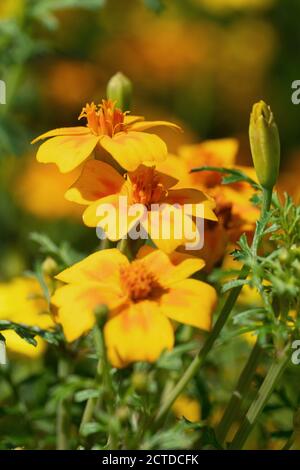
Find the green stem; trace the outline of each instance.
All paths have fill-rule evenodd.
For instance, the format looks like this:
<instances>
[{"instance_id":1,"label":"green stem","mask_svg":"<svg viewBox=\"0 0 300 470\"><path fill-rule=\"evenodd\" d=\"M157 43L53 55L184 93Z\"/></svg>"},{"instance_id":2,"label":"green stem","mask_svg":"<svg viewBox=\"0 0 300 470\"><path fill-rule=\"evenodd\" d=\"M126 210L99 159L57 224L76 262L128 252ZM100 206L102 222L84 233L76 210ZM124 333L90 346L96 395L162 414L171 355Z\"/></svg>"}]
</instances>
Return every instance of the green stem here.
<instances>
[{"instance_id":1,"label":"green stem","mask_svg":"<svg viewBox=\"0 0 300 470\"><path fill-rule=\"evenodd\" d=\"M69 424L68 403L68 399L64 398L59 401L57 410L56 433L57 440L56 445L57 450L69 450L68 438ZM67 359L63 357L59 359L58 368L58 374L59 380L63 383L66 379L68 375L69 371L69 365Z\"/></svg>"},{"instance_id":2,"label":"green stem","mask_svg":"<svg viewBox=\"0 0 300 470\"><path fill-rule=\"evenodd\" d=\"M243 286L238 286L232 289L224 304L217 320L212 330L206 340L202 348L192 362L173 390L164 402L160 407L154 419L157 426L163 421L175 401L185 388L189 382L196 374L198 372L219 335L225 324L234 306ZM263 201L260 219L261 221L265 220L266 215L270 207L272 196L272 190L263 189ZM246 266L243 266L238 277L238 280L245 280L249 274L250 268ZM253 239L253 246L257 246L257 227Z\"/></svg>"},{"instance_id":3,"label":"green stem","mask_svg":"<svg viewBox=\"0 0 300 470\"><path fill-rule=\"evenodd\" d=\"M290 359L289 349L291 348L289 344L282 353L280 357L275 359L268 372L259 390L256 398L252 403L243 420L229 448L235 450L243 448L257 420L270 397L276 385L287 365Z\"/></svg>"},{"instance_id":4,"label":"green stem","mask_svg":"<svg viewBox=\"0 0 300 470\"><path fill-rule=\"evenodd\" d=\"M93 332L95 345L98 357L99 358L97 364L95 378L95 386L100 388L101 384L105 389L108 388L111 390L111 382L106 354L105 346L101 329L97 325ZM96 407L99 403L99 398L95 397L90 397L87 401L82 418L79 429L79 434L82 434L84 426L88 423L92 421L93 417Z\"/></svg>"},{"instance_id":5,"label":"green stem","mask_svg":"<svg viewBox=\"0 0 300 470\"><path fill-rule=\"evenodd\" d=\"M238 417L244 396L248 391L258 364L262 356L263 351L257 341L253 349L245 366L242 371L234 391L228 404L221 420L216 429L216 434L218 441L221 445L224 445L224 442L233 422L235 422Z\"/></svg>"}]
</instances>

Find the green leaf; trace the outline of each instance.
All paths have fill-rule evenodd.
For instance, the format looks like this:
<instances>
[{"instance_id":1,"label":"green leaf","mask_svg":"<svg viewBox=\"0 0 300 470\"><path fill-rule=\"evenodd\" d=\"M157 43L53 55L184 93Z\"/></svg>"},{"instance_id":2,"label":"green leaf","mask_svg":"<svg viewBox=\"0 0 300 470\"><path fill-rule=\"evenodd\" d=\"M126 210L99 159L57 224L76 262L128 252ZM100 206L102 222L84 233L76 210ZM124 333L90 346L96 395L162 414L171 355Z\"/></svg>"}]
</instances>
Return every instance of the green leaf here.
<instances>
[{"instance_id":1,"label":"green leaf","mask_svg":"<svg viewBox=\"0 0 300 470\"><path fill-rule=\"evenodd\" d=\"M156 13L161 13L165 8L165 6L162 0L144 0L144 3L146 7L147 7Z\"/></svg>"},{"instance_id":2,"label":"green leaf","mask_svg":"<svg viewBox=\"0 0 300 470\"><path fill-rule=\"evenodd\" d=\"M81 402L86 401L91 398L98 398L100 395L100 390L94 389L85 389L87 390L82 390L78 391L75 395L75 401L77 402Z\"/></svg>"},{"instance_id":3,"label":"green leaf","mask_svg":"<svg viewBox=\"0 0 300 470\"><path fill-rule=\"evenodd\" d=\"M234 169L230 169L222 167L206 166L201 166L203 167L192 168L191 173L197 172L208 171L213 171L230 175L224 177L222 183L225 184L229 184L243 181L249 183L252 187L256 189L260 189L260 187L255 181L240 170Z\"/></svg>"},{"instance_id":4,"label":"green leaf","mask_svg":"<svg viewBox=\"0 0 300 470\"><path fill-rule=\"evenodd\" d=\"M59 338L56 332L44 330L36 326L29 326L22 323L18 323L6 320L0 320L0 331L13 330L19 336L33 346L37 346L37 341L35 340L35 336L39 336L49 343L51 344L58 345L59 343Z\"/></svg>"},{"instance_id":5,"label":"green leaf","mask_svg":"<svg viewBox=\"0 0 300 470\"><path fill-rule=\"evenodd\" d=\"M104 431L106 431L106 427L101 424L97 422L88 422L90 423L85 423L82 428L81 433L84 437L86 437L90 435Z\"/></svg>"},{"instance_id":6,"label":"green leaf","mask_svg":"<svg viewBox=\"0 0 300 470\"><path fill-rule=\"evenodd\" d=\"M249 281L248 280L244 280L236 279L237 280L230 281L223 285L221 291L222 289L222 293L225 293L232 289L236 287L241 287L245 285L249 285Z\"/></svg>"}]
</instances>

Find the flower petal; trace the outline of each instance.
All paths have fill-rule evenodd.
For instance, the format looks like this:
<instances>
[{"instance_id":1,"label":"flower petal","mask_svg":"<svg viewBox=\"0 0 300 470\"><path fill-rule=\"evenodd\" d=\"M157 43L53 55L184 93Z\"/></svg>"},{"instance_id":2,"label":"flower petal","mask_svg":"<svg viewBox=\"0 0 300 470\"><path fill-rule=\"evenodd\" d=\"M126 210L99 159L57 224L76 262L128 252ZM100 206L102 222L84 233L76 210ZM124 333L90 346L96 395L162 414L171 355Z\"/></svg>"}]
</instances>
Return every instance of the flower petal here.
<instances>
[{"instance_id":1,"label":"flower petal","mask_svg":"<svg viewBox=\"0 0 300 470\"><path fill-rule=\"evenodd\" d=\"M143 116L139 116L128 114L127 113L124 117L124 124L127 126L129 126L136 122L144 121L144 117Z\"/></svg>"},{"instance_id":2,"label":"flower petal","mask_svg":"<svg viewBox=\"0 0 300 470\"><path fill-rule=\"evenodd\" d=\"M160 311L156 303L148 301L144 301L136 304L132 304L129 308L107 322L104 328L105 342L107 347L109 359L114 367L124 367L132 362L139 361L155 362L163 351L172 349L174 342L174 336L173 329L170 322Z\"/></svg>"},{"instance_id":3,"label":"flower petal","mask_svg":"<svg viewBox=\"0 0 300 470\"><path fill-rule=\"evenodd\" d=\"M162 139L153 134L130 131L128 132L122 132L115 134L112 138L108 136L102 136L100 140L100 144L107 152L111 154L116 161L124 168L129 171L134 171L142 162L151 162L155 163L164 160L167 155L167 148Z\"/></svg>"},{"instance_id":4,"label":"flower petal","mask_svg":"<svg viewBox=\"0 0 300 470\"><path fill-rule=\"evenodd\" d=\"M33 144L39 141L50 137L61 136L71 136L86 135L91 133L90 129L88 127L78 126L76 127L58 128L47 132L39 136L33 140L32 140L31 144Z\"/></svg>"},{"instance_id":5,"label":"flower petal","mask_svg":"<svg viewBox=\"0 0 300 470\"><path fill-rule=\"evenodd\" d=\"M57 289L51 300L53 304L58 307L57 322L62 325L67 341L73 341L89 331L93 326L95 322L95 318L94 311L98 305L107 305L108 309L113 309L117 307L125 301L125 297L120 296L120 291L111 284L108 289L107 284L92 282L87 283L67 285Z\"/></svg>"},{"instance_id":6,"label":"flower petal","mask_svg":"<svg viewBox=\"0 0 300 470\"><path fill-rule=\"evenodd\" d=\"M115 194L100 199L91 204L85 211L83 215L83 219L85 224L90 227L101 227L104 231L109 240L116 241L124 238L127 234L138 222L141 218L145 216L145 206L136 206L137 211L131 215L129 211L130 207L127 203L127 198L123 200L121 194Z\"/></svg>"},{"instance_id":7,"label":"flower petal","mask_svg":"<svg viewBox=\"0 0 300 470\"><path fill-rule=\"evenodd\" d=\"M213 312L217 301L217 297L215 289L210 285L198 280L190 279L186 279L169 289L167 293L163 294L160 300L161 311L168 317L181 323L187 324L207 331L211 329L212 319Z\"/></svg>"},{"instance_id":8,"label":"flower petal","mask_svg":"<svg viewBox=\"0 0 300 470\"><path fill-rule=\"evenodd\" d=\"M219 220L213 211L216 206L214 200L210 198L204 193L196 189L188 188L184 188L180 189L175 189L169 190L165 201L171 204L190 205L189 214L194 216L198 216L197 209L197 204L203 204L203 218L215 221ZM188 209L188 207L185 208Z\"/></svg>"},{"instance_id":9,"label":"flower petal","mask_svg":"<svg viewBox=\"0 0 300 470\"><path fill-rule=\"evenodd\" d=\"M185 214L184 207L180 206L173 206L169 204L164 204L159 207L158 210L152 210L148 212L148 218L141 221L144 228L149 234L152 240L159 249L169 254L176 250L178 247L187 243L194 244L200 239L200 234L195 223L190 216Z\"/></svg>"},{"instance_id":10,"label":"flower petal","mask_svg":"<svg viewBox=\"0 0 300 470\"><path fill-rule=\"evenodd\" d=\"M56 276L57 279L66 283L74 283L79 284L83 282L96 282L115 283L119 278L120 267L129 264L128 258L117 249L108 249L106 250L97 251L81 261L66 269Z\"/></svg>"},{"instance_id":11,"label":"flower petal","mask_svg":"<svg viewBox=\"0 0 300 470\"><path fill-rule=\"evenodd\" d=\"M114 194L120 191L124 183L124 178L112 167L106 163L95 160L89 160L85 164L81 174L77 180L65 194L65 198L70 201L86 205L108 195Z\"/></svg>"},{"instance_id":12,"label":"flower petal","mask_svg":"<svg viewBox=\"0 0 300 470\"><path fill-rule=\"evenodd\" d=\"M130 125L130 130L135 131L143 131L153 127L164 126L175 129L181 131L182 129L177 125L173 123L166 121L145 121L141 122L135 122Z\"/></svg>"},{"instance_id":13,"label":"flower petal","mask_svg":"<svg viewBox=\"0 0 300 470\"><path fill-rule=\"evenodd\" d=\"M59 168L62 173L66 173L72 170L78 166L91 155L100 138L90 133L86 135L66 136L60 136L54 137L41 144L37 153L37 160L42 163L55 163Z\"/></svg>"},{"instance_id":14,"label":"flower petal","mask_svg":"<svg viewBox=\"0 0 300 470\"><path fill-rule=\"evenodd\" d=\"M168 255L161 251L154 249L150 246L144 245L139 251L137 255L137 259L143 259L143 261L148 270L155 273L160 283L165 287L171 286L171 285L187 278L203 268L205 264L202 259L182 253L174 252L170 255Z\"/></svg>"}]
</instances>

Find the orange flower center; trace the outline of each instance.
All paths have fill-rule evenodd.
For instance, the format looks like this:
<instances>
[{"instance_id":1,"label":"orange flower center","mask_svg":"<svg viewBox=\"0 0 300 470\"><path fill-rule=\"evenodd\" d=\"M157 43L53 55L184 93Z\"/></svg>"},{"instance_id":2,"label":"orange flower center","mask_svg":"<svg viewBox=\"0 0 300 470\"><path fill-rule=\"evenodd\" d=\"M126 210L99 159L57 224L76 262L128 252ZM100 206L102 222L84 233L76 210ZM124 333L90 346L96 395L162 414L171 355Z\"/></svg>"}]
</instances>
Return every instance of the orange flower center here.
<instances>
[{"instance_id":1,"label":"orange flower center","mask_svg":"<svg viewBox=\"0 0 300 470\"><path fill-rule=\"evenodd\" d=\"M102 100L102 104L96 106L94 103L88 104L84 107L78 119L87 118L87 125L92 132L97 135L107 135L111 137L117 133L125 130L126 126L124 122L124 118L126 114L119 109L115 107L115 103L110 100Z\"/></svg>"},{"instance_id":2,"label":"orange flower center","mask_svg":"<svg viewBox=\"0 0 300 470\"><path fill-rule=\"evenodd\" d=\"M131 173L129 177L131 185L131 199L132 203L139 203L144 205L148 207L149 205L157 203L161 201L163 197L167 194L167 190L161 182L157 173L154 168L141 167L133 173Z\"/></svg>"},{"instance_id":3,"label":"orange flower center","mask_svg":"<svg viewBox=\"0 0 300 470\"><path fill-rule=\"evenodd\" d=\"M142 300L153 298L161 289L161 287L154 273L148 270L142 260L134 260L129 266L125 266L121 268L120 274L121 278L121 282L127 291L131 300L135 302Z\"/></svg>"}]
</instances>

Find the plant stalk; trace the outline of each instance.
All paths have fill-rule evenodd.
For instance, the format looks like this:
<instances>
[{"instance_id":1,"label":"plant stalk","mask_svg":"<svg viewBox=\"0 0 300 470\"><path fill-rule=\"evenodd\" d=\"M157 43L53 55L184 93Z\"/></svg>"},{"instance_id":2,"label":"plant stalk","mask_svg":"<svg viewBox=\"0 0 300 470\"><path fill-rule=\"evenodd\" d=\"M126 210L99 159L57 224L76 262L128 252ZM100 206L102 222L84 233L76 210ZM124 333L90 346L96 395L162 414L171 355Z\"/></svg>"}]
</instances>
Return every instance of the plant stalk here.
<instances>
[{"instance_id":1,"label":"plant stalk","mask_svg":"<svg viewBox=\"0 0 300 470\"><path fill-rule=\"evenodd\" d=\"M287 365L290 359L289 348L290 350L290 344L281 352L280 356L275 359L270 368L259 390L256 398L252 403L241 424L230 446L232 450L242 449L248 438L262 411L270 397L276 385Z\"/></svg>"},{"instance_id":2,"label":"plant stalk","mask_svg":"<svg viewBox=\"0 0 300 470\"><path fill-rule=\"evenodd\" d=\"M201 367L224 326L235 304L243 286L238 286L232 289L223 306L216 322L212 330L208 336L202 348L192 362L173 390L160 407L154 419L154 423L158 426L166 416L175 401L185 388L189 381L194 377ZM272 197L272 190L267 190L263 187L263 200L260 221L264 221L270 208ZM243 266L238 277L238 280L245 280L248 276L250 271L250 267ZM257 225L253 240L252 246L257 246L258 227Z\"/></svg>"}]
</instances>

